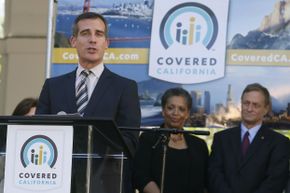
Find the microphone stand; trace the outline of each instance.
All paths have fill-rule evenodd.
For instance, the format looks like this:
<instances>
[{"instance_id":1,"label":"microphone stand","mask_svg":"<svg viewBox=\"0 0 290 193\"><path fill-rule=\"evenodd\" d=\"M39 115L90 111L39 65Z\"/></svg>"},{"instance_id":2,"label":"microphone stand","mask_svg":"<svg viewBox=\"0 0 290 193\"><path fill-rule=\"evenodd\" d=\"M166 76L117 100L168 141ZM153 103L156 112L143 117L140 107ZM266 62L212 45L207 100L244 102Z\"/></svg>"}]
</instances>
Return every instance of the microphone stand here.
<instances>
[{"instance_id":1,"label":"microphone stand","mask_svg":"<svg viewBox=\"0 0 290 193\"><path fill-rule=\"evenodd\" d=\"M139 131L146 132L153 132L170 133L175 133L173 134L182 133L186 133L198 135L210 135L210 132L208 131L196 130L192 131L188 130L183 130L175 128L169 128L151 127L152 126L146 127L134 127L120 126L117 128L124 131L128 131L141 132Z\"/></svg>"},{"instance_id":2,"label":"microphone stand","mask_svg":"<svg viewBox=\"0 0 290 193\"><path fill-rule=\"evenodd\" d=\"M154 150L161 142L163 151L162 154L162 165L161 176L160 189L160 193L164 193L164 181L165 177L166 159L167 155L168 145L170 138L171 137L169 137L171 133L175 134L180 133L187 133L199 135L208 135L211 133L208 131L204 131L198 130L192 131L184 130L173 128L169 128L149 127L143 127L139 128L131 127L119 127L120 130L135 131L141 132L139 131L148 132L160 132L160 136L152 147Z\"/></svg>"},{"instance_id":3,"label":"microphone stand","mask_svg":"<svg viewBox=\"0 0 290 193\"><path fill-rule=\"evenodd\" d=\"M162 139L161 141L163 149L162 156L162 165L161 176L160 189L160 193L163 193L164 191L164 184L165 174L166 162L167 152L168 146L167 146L170 139L168 136L162 134L161 137L162 135Z\"/></svg>"}]
</instances>

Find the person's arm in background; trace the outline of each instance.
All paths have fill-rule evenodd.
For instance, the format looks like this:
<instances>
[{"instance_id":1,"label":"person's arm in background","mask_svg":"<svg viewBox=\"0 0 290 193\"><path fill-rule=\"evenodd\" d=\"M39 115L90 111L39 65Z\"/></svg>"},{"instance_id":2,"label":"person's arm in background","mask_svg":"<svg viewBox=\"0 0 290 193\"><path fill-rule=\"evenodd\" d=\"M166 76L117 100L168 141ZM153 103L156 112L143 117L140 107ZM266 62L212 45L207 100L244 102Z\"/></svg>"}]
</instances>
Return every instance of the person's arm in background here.
<instances>
[{"instance_id":1,"label":"person's arm in background","mask_svg":"<svg viewBox=\"0 0 290 193\"><path fill-rule=\"evenodd\" d=\"M39 97L39 99L36 110L36 114L51 114L50 105L49 95L48 80L46 80L42 88L41 93Z\"/></svg>"},{"instance_id":2,"label":"person's arm in background","mask_svg":"<svg viewBox=\"0 0 290 193\"><path fill-rule=\"evenodd\" d=\"M160 190L156 183L153 181L151 181L144 187L143 192L146 193L160 193Z\"/></svg>"},{"instance_id":3,"label":"person's arm in background","mask_svg":"<svg viewBox=\"0 0 290 193\"><path fill-rule=\"evenodd\" d=\"M290 143L289 139L283 136L276 138L275 144L272 149L271 151L271 155L269 157L267 171L265 172L267 176L263 181L256 191L253 193L279 193L283 191L283 190L286 186L289 175Z\"/></svg>"},{"instance_id":4,"label":"person's arm in background","mask_svg":"<svg viewBox=\"0 0 290 193\"><path fill-rule=\"evenodd\" d=\"M222 146L222 141L219 136L216 133L214 136L213 143L211 149L211 153L209 158L208 169L208 191L211 193L232 193L225 180L224 171L223 172L224 168L223 152L221 148Z\"/></svg>"},{"instance_id":5,"label":"person's arm in background","mask_svg":"<svg viewBox=\"0 0 290 193\"><path fill-rule=\"evenodd\" d=\"M135 188L136 188L140 191L146 193L160 193L160 190L158 186L153 180L151 175L152 167L151 162L152 164L152 139L153 141L152 136L154 135L148 135L145 133L140 136L140 138L139 145L134 158L133 165L133 183Z\"/></svg>"},{"instance_id":6,"label":"person's arm in background","mask_svg":"<svg viewBox=\"0 0 290 193\"><path fill-rule=\"evenodd\" d=\"M206 193L208 193L208 171L207 173L209 158L209 152L207 144L203 139L202 148L202 152L204 152L204 154L203 154L206 164L205 162L204 174L205 172L204 178L205 188L203 192Z\"/></svg>"},{"instance_id":7,"label":"person's arm in background","mask_svg":"<svg viewBox=\"0 0 290 193\"><path fill-rule=\"evenodd\" d=\"M131 127L138 128L140 127L141 117L140 107L138 93L137 85L135 81L130 80L126 86L125 84L122 95L120 99L119 107L117 115L117 119L116 121L119 127ZM134 154L138 143L139 131L127 131L124 129L121 131L128 146L132 154Z\"/></svg>"}]
</instances>

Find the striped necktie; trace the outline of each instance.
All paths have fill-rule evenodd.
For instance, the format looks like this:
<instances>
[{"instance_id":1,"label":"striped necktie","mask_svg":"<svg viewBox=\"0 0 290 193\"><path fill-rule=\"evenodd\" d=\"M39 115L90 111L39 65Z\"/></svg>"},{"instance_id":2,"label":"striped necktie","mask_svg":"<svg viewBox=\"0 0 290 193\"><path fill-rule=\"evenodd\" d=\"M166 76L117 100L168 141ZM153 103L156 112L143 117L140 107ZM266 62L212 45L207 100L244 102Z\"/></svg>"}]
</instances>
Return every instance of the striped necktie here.
<instances>
[{"instance_id":1,"label":"striped necktie","mask_svg":"<svg viewBox=\"0 0 290 193\"><path fill-rule=\"evenodd\" d=\"M77 107L77 109L81 116L83 116L84 112L85 109L88 103L88 94L87 83L87 79L90 73L90 71L84 70L80 73L81 79L76 88L76 95L77 103L76 101Z\"/></svg>"}]
</instances>

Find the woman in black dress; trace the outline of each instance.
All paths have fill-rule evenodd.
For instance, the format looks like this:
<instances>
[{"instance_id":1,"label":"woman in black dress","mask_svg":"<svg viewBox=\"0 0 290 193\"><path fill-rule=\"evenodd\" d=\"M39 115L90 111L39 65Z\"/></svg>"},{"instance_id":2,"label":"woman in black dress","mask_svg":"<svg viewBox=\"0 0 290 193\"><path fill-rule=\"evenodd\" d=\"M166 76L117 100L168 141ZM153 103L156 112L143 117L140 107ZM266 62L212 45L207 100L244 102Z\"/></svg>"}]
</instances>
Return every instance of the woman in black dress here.
<instances>
[{"instance_id":1,"label":"woman in black dress","mask_svg":"<svg viewBox=\"0 0 290 193\"><path fill-rule=\"evenodd\" d=\"M165 169L163 193L204 193L206 184L206 172L208 156L208 151L206 143L201 139L189 134L183 134L170 134L167 146L166 165ZM140 137L139 146L136 153L134 161L134 184L140 193L160 193L160 189L162 168L163 145L160 142L155 148L154 146L162 133L158 132L144 132ZM170 128L183 129L185 122L190 116L190 112L192 104L192 100L190 94L185 90L181 88L172 88L165 92L162 98L162 114L164 118L164 123L161 127Z\"/></svg>"}]
</instances>

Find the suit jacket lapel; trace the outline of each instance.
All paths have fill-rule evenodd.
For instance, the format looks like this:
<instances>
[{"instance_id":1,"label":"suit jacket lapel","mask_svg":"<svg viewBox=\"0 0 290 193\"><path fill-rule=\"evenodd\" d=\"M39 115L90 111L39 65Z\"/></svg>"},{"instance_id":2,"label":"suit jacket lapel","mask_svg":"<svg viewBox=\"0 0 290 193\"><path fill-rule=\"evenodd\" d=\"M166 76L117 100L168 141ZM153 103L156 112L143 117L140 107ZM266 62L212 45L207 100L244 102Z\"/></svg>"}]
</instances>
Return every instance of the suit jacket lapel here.
<instances>
[{"instance_id":1,"label":"suit jacket lapel","mask_svg":"<svg viewBox=\"0 0 290 193\"><path fill-rule=\"evenodd\" d=\"M96 111L96 107L102 97L105 93L107 89L110 85L110 78L112 74L106 67L105 68L98 81L97 84L94 89L91 97L84 114L87 115L92 115L92 113Z\"/></svg>"},{"instance_id":2,"label":"suit jacket lapel","mask_svg":"<svg viewBox=\"0 0 290 193\"><path fill-rule=\"evenodd\" d=\"M188 149L187 150L189 161L189 170L188 175L189 173L189 179L193 179L193 175L195 171L193 169L193 164L195 164L194 158L193 155L195 155L194 152L193 145L189 142L191 142L190 137L188 134L184 134L184 137L188 147L187 147Z\"/></svg>"},{"instance_id":3,"label":"suit jacket lapel","mask_svg":"<svg viewBox=\"0 0 290 193\"><path fill-rule=\"evenodd\" d=\"M250 145L248 150L243 160L241 167L243 167L251 158L260 148L263 145L265 137L266 132L265 131L266 128L262 126L257 133L254 139Z\"/></svg>"},{"instance_id":4,"label":"suit jacket lapel","mask_svg":"<svg viewBox=\"0 0 290 193\"><path fill-rule=\"evenodd\" d=\"M69 114L71 111L72 113L77 112L76 100L75 91L75 84L76 74L76 70L68 74L66 81L67 82L62 85L65 85L64 92L66 94L65 98L67 99L68 106L68 110Z\"/></svg>"},{"instance_id":5,"label":"suit jacket lapel","mask_svg":"<svg viewBox=\"0 0 290 193\"><path fill-rule=\"evenodd\" d=\"M240 166L242 156L241 151L241 131L240 127L237 127L233 129L233 137L231 137L231 144L233 148L233 154L235 155L233 155L236 159L237 162Z\"/></svg>"}]
</instances>

